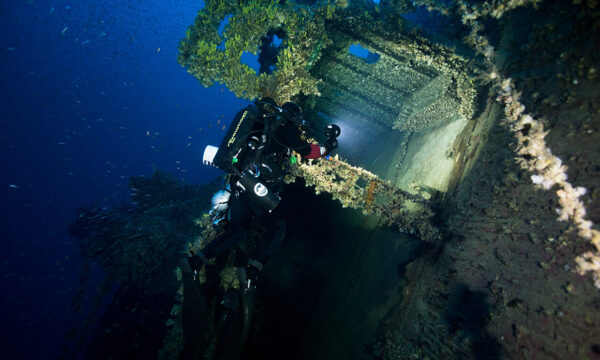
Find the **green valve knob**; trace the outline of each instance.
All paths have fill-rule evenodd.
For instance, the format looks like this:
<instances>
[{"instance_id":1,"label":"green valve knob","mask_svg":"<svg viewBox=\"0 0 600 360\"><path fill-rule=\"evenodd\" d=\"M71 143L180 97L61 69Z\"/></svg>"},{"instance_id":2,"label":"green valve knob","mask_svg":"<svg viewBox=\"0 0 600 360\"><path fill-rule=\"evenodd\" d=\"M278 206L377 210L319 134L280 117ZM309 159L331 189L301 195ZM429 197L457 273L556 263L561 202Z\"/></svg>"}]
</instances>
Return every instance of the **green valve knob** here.
<instances>
[{"instance_id":1,"label":"green valve knob","mask_svg":"<svg viewBox=\"0 0 600 360\"><path fill-rule=\"evenodd\" d=\"M295 164L297 162L297 158L295 156L291 156L290 158L290 162L291 164Z\"/></svg>"},{"instance_id":2,"label":"green valve knob","mask_svg":"<svg viewBox=\"0 0 600 360\"><path fill-rule=\"evenodd\" d=\"M232 157L232 164L236 164L238 162L238 158L234 157L233 159Z\"/></svg>"}]
</instances>

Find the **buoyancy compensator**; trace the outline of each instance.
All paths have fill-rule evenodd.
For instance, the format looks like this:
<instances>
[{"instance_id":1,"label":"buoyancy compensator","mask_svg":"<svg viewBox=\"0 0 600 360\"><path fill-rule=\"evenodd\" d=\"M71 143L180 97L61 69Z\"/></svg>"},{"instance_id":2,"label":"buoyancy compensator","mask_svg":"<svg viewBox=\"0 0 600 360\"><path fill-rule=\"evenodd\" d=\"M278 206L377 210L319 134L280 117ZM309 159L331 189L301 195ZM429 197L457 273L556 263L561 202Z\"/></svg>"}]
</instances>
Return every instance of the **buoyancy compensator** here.
<instances>
[{"instance_id":1,"label":"buoyancy compensator","mask_svg":"<svg viewBox=\"0 0 600 360\"><path fill-rule=\"evenodd\" d=\"M270 212L279 204L281 198L267 187L259 178L259 173L245 168L240 163L240 157L247 156L250 151L254 157L261 153L262 148L259 143L264 141L269 128L267 119L262 119L260 111L254 106L249 106L238 113L229 128L219 147L207 146L204 152L203 163L207 165L213 166L230 173L239 179L235 184L239 190L243 191L251 200ZM256 142L255 138L260 140Z\"/></svg>"},{"instance_id":2,"label":"buoyancy compensator","mask_svg":"<svg viewBox=\"0 0 600 360\"><path fill-rule=\"evenodd\" d=\"M260 114L254 107L247 107L241 112L237 114L229 128L218 149L212 162L213 165L225 171L231 171L239 160L238 157L243 150L249 138L253 131L259 132L263 129L254 129Z\"/></svg>"}]
</instances>

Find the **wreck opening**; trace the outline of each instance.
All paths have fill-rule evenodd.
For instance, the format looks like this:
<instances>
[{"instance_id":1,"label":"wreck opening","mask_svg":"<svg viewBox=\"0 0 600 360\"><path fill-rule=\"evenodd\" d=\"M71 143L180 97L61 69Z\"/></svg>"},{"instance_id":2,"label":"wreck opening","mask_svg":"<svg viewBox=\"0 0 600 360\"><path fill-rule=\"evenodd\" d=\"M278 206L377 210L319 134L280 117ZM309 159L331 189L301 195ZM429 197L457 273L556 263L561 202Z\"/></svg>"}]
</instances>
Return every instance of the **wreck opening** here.
<instances>
[{"instance_id":1,"label":"wreck opening","mask_svg":"<svg viewBox=\"0 0 600 360\"><path fill-rule=\"evenodd\" d=\"M380 56L377 52L373 52L357 43L350 45L348 51L349 53L363 60L368 64L374 64L379 60Z\"/></svg>"},{"instance_id":2,"label":"wreck opening","mask_svg":"<svg viewBox=\"0 0 600 360\"><path fill-rule=\"evenodd\" d=\"M321 81L320 96L315 96L306 101L305 111L324 123L328 121L340 124L348 140L338 153L352 164L363 167L409 192L416 193L423 188L433 189L442 194L454 188L473 153L465 149L474 127L475 104L478 89L475 85L484 65L462 43L461 39L439 39L427 36L424 30L412 25L401 24L396 31L387 31L382 27L366 28L353 26L354 17L349 16L340 21L328 23L328 32L334 43L327 48L310 72ZM442 16L437 13L435 19Z\"/></svg>"},{"instance_id":3,"label":"wreck opening","mask_svg":"<svg viewBox=\"0 0 600 360\"><path fill-rule=\"evenodd\" d=\"M276 29L270 29L265 35L261 37L261 44L259 50L258 61L260 64L260 68L259 73L271 74L276 70L277 58L281 51L283 43L286 38L286 32L281 28Z\"/></svg>"}]
</instances>

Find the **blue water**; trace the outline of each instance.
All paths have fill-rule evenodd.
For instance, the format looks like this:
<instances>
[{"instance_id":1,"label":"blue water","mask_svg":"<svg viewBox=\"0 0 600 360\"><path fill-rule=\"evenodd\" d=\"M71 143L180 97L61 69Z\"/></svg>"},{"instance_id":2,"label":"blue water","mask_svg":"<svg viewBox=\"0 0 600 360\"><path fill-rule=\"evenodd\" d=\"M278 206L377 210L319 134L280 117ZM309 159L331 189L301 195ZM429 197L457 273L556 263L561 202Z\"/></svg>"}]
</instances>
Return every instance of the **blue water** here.
<instances>
[{"instance_id":1,"label":"blue water","mask_svg":"<svg viewBox=\"0 0 600 360\"><path fill-rule=\"evenodd\" d=\"M233 115L248 102L236 98L220 84L207 89L176 63L177 45L204 2L164 0L151 2L137 0L75 1L26 0L0 3L0 72L2 76L0 117L2 126L1 137L0 225L2 230L0 245L0 275L2 326L1 342L3 358L57 358L64 344L64 333L80 320L70 307L77 285L82 260L78 255L77 242L68 235L67 226L75 220L75 208L85 205L109 207L130 199L127 181L130 176L149 175L156 169L167 170L188 183L202 184L214 179L220 172L201 164L202 151L207 144L218 145ZM243 59L256 69L255 55Z\"/></svg>"},{"instance_id":2,"label":"blue water","mask_svg":"<svg viewBox=\"0 0 600 360\"><path fill-rule=\"evenodd\" d=\"M206 144L218 145L224 132L222 128L246 102L236 98L220 85L205 89L176 62L177 44L204 3L195 1L55 1L30 0L5 2L0 5L0 71L2 76L0 117L1 121L0 194L2 200L0 223L2 230L0 272L3 358L57 358L63 345L64 331L77 321L68 307L75 293L81 261L77 253L77 243L67 235L67 225L75 219L75 208L83 205L110 206L129 200L127 177L153 173L153 169L163 169L190 183L204 183L219 175L218 171L201 165L202 152Z\"/></svg>"}]
</instances>

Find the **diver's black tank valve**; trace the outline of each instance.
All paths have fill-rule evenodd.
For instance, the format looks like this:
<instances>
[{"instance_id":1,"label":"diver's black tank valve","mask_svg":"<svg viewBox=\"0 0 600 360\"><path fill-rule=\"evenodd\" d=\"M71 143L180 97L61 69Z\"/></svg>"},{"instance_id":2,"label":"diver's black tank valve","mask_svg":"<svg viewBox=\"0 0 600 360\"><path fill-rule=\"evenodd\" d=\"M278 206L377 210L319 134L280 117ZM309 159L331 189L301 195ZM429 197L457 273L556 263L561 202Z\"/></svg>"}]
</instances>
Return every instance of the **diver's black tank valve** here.
<instances>
[{"instance_id":1,"label":"diver's black tank valve","mask_svg":"<svg viewBox=\"0 0 600 360\"><path fill-rule=\"evenodd\" d=\"M270 212L277 207L281 199L277 194L272 192L251 173L247 171L242 174L236 171L237 175L241 178L235 183L239 187L256 203L261 206L266 210Z\"/></svg>"}]
</instances>

